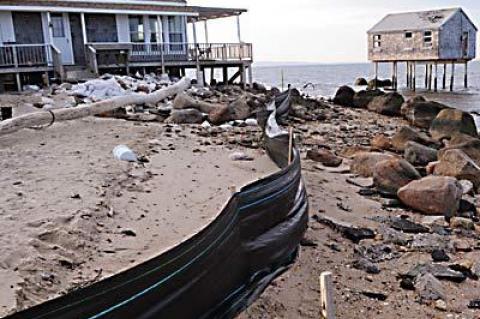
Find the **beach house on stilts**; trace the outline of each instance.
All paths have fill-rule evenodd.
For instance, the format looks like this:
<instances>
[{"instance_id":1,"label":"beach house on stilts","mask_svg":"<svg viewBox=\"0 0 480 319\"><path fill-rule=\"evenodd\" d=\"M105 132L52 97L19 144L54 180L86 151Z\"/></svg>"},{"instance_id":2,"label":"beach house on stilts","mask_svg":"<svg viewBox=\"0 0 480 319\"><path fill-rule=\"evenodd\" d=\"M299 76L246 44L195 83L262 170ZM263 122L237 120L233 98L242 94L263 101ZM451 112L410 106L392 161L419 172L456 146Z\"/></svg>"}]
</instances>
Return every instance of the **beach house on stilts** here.
<instances>
[{"instance_id":1,"label":"beach house on stilts","mask_svg":"<svg viewBox=\"0 0 480 319\"><path fill-rule=\"evenodd\" d=\"M251 81L252 44L242 42L240 30L240 15L247 11L242 9L189 6L185 0L0 0L0 91L10 87L21 89L23 84L29 83L39 78L45 81L56 79L81 79L87 76L93 77L106 72L126 73L143 72L169 73L171 75L182 76L188 68L197 70L199 81L205 81L205 69L210 71L211 79L214 79L216 69L222 70L223 76L219 81L231 83L238 79L245 85L249 74ZM233 17L232 27L237 28L238 38L230 43L211 43L208 39L208 20ZM197 25L201 22L205 30L205 42L200 42L197 36ZM234 77L229 77L228 69L235 69ZM187 31L189 26L192 30L190 40Z\"/></svg>"},{"instance_id":2,"label":"beach house on stilts","mask_svg":"<svg viewBox=\"0 0 480 319\"><path fill-rule=\"evenodd\" d=\"M476 58L476 40L477 28L461 8L389 14L368 31L368 52L369 60L375 64L375 77L378 78L378 63L392 63L392 76L393 90L398 88L398 63L406 63L407 87L414 91L417 86L417 66L425 66L425 89L432 90L437 91L439 86L439 64L443 71L442 87L446 90L447 82L447 65L451 65L450 82L450 91L454 90L455 68L456 63L464 65L464 86L468 88L468 62Z\"/></svg>"}]
</instances>

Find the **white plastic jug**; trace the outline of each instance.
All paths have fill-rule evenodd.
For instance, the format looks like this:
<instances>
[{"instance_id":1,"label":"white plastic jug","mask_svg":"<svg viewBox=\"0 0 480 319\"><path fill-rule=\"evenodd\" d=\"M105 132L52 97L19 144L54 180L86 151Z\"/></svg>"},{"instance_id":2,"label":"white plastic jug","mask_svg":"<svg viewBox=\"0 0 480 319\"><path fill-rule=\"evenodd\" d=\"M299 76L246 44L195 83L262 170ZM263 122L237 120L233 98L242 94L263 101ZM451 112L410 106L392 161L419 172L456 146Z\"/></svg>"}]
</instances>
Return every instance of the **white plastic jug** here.
<instances>
[{"instance_id":1,"label":"white plastic jug","mask_svg":"<svg viewBox=\"0 0 480 319\"><path fill-rule=\"evenodd\" d=\"M118 145L113 149L113 153L114 157L118 160L132 162L137 162L138 160L137 156L128 146L124 145Z\"/></svg>"}]
</instances>

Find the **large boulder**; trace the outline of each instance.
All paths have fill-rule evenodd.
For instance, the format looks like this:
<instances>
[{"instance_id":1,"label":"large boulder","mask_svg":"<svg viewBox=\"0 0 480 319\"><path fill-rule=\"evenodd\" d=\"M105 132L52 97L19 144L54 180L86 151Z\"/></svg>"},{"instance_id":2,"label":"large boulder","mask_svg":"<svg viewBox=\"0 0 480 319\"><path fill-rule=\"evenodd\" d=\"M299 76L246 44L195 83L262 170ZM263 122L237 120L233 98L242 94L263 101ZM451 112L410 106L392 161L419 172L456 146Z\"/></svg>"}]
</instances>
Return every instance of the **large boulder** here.
<instances>
[{"instance_id":1,"label":"large boulder","mask_svg":"<svg viewBox=\"0 0 480 319\"><path fill-rule=\"evenodd\" d=\"M439 157L442 157L444 153L448 151L453 149L457 149L462 151L467 155L479 166L480 166L480 140L472 138L472 140L460 144L456 144L450 143L450 145L446 147L439 151Z\"/></svg>"},{"instance_id":2,"label":"large boulder","mask_svg":"<svg viewBox=\"0 0 480 319\"><path fill-rule=\"evenodd\" d=\"M453 146L462 144L470 142L478 141L478 138L465 134L457 132L458 133L453 134L447 144L447 146Z\"/></svg>"},{"instance_id":3,"label":"large boulder","mask_svg":"<svg viewBox=\"0 0 480 319\"><path fill-rule=\"evenodd\" d=\"M459 180L468 180L472 182L476 187L480 187L480 167L467 155L463 151L459 149L452 149L441 153L441 155L439 158L439 162L435 167L434 174L438 175L455 177Z\"/></svg>"},{"instance_id":4,"label":"large boulder","mask_svg":"<svg viewBox=\"0 0 480 319\"><path fill-rule=\"evenodd\" d=\"M313 149L315 150L311 150L307 151L307 158L316 162L319 162L325 166L330 167L337 167L341 165L343 161L343 159L337 156L331 152L325 149Z\"/></svg>"},{"instance_id":5,"label":"large boulder","mask_svg":"<svg viewBox=\"0 0 480 319\"><path fill-rule=\"evenodd\" d=\"M335 96L333 100L334 103L339 105L344 106L350 107L353 106L353 100L355 93L355 92L351 87L347 86L341 86L337 91Z\"/></svg>"},{"instance_id":6,"label":"large boulder","mask_svg":"<svg viewBox=\"0 0 480 319\"><path fill-rule=\"evenodd\" d=\"M199 124L203 122L205 118L203 114L199 110L195 109L184 109L180 110L173 110L169 118L166 119L166 123L185 124Z\"/></svg>"},{"instance_id":7,"label":"large boulder","mask_svg":"<svg viewBox=\"0 0 480 319\"><path fill-rule=\"evenodd\" d=\"M383 153L373 152L363 152L355 155L352 160L350 169L352 173L366 177L372 177L374 173L375 167L378 163L387 160L394 159L395 156Z\"/></svg>"},{"instance_id":8,"label":"large boulder","mask_svg":"<svg viewBox=\"0 0 480 319\"><path fill-rule=\"evenodd\" d=\"M354 94L353 101L353 106L357 108L366 108L371 101L376 97L385 95L384 91L378 90L362 90Z\"/></svg>"},{"instance_id":9,"label":"large boulder","mask_svg":"<svg viewBox=\"0 0 480 319\"><path fill-rule=\"evenodd\" d=\"M448 217L453 217L458 211L463 192L461 184L454 177L433 176L430 176L414 181L399 189L397 195L404 204L427 215L442 215Z\"/></svg>"},{"instance_id":10,"label":"large boulder","mask_svg":"<svg viewBox=\"0 0 480 319\"><path fill-rule=\"evenodd\" d=\"M404 126L392 137L391 141L393 148L399 151L404 151L407 145L407 143L412 141L420 144L427 145L431 145L435 142L425 134L421 132L419 132L412 128L408 126Z\"/></svg>"},{"instance_id":11,"label":"large boulder","mask_svg":"<svg viewBox=\"0 0 480 319\"><path fill-rule=\"evenodd\" d=\"M466 112L460 110L454 109L443 109L437 116L433 121L430 128L430 133L433 138L437 140L449 139L457 133L461 133L469 135L474 137L478 137L478 133L474 119L472 115Z\"/></svg>"},{"instance_id":12,"label":"large boulder","mask_svg":"<svg viewBox=\"0 0 480 319\"><path fill-rule=\"evenodd\" d=\"M421 96L415 96L405 101L401 108L401 114L402 116L406 116L413 106L417 103L426 101L425 97Z\"/></svg>"},{"instance_id":13,"label":"large boulder","mask_svg":"<svg viewBox=\"0 0 480 319\"><path fill-rule=\"evenodd\" d=\"M404 102L403 96L395 92L394 92L383 95L375 97L367 106L369 110L380 114L387 115L395 116L396 115L400 115L401 107Z\"/></svg>"},{"instance_id":14,"label":"large boulder","mask_svg":"<svg viewBox=\"0 0 480 319\"><path fill-rule=\"evenodd\" d=\"M371 141L371 149L374 150L378 151L379 150L387 150L391 149L392 145L391 143L391 139L387 136L383 134L378 134L373 137Z\"/></svg>"},{"instance_id":15,"label":"large boulder","mask_svg":"<svg viewBox=\"0 0 480 319\"><path fill-rule=\"evenodd\" d=\"M388 195L396 195L399 189L414 180L420 179L421 177L417 170L409 163L402 159L392 159L380 162L375 167L373 176L374 184L379 192Z\"/></svg>"},{"instance_id":16,"label":"large boulder","mask_svg":"<svg viewBox=\"0 0 480 319\"><path fill-rule=\"evenodd\" d=\"M404 155L404 158L413 165L418 166L426 166L428 163L437 161L437 156L438 150L423 145L412 141L411 141L406 144Z\"/></svg>"},{"instance_id":17,"label":"large boulder","mask_svg":"<svg viewBox=\"0 0 480 319\"><path fill-rule=\"evenodd\" d=\"M354 83L355 86L366 86L368 85L368 81L364 78L360 77L361 78L357 78Z\"/></svg>"},{"instance_id":18,"label":"large boulder","mask_svg":"<svg viewBox=\"0 0 480 319\"><path fill-rule=\"evenodd\" d=\"M420 95L409 100L402 105L401 110L402 115L408 120L411 125L423 128L430 128L433 121L443 109L450 108L443 104L433 101L428 101L421 97Z\"/></svg>"},{"instance_id":19,"label":"large boulder","mask_svg":"<svg viewBox=\"0 0 480 319\"><path fill-rule=\"evenodd\" d=\"M369 81L368 82L368 88L371 89L387 87L391 87L392 85L392 81L389 79L381 80L383 79L373 79Z\"/></svg>"}]
</instances>

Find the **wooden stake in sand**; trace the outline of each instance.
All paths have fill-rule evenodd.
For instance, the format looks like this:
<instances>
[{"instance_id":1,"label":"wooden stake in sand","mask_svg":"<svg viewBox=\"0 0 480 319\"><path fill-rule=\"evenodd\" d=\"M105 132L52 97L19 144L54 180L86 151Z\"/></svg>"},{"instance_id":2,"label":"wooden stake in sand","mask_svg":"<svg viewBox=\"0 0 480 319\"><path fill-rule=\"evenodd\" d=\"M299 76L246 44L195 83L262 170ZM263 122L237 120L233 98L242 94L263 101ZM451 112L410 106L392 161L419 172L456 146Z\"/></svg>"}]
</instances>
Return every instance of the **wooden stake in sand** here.
<instances>
[{"instance_id":1,"label":"wooden stake in sand","mask_svg":"<svg viewBox=\"0 0 480 319\"><path fill-rule=\"evenodd\" d=\"M136 94L120 96L94 103L73 108L68 108L53 110L50 112L37 112L27 114L0 122L0 136L15 132L21 129L39 126L50 125L53 117L55 122L72 120L104 113L112 111L116 109L130 105L155 104L169 97L173 96L186 90L191 87L191 81L187 78L182 78L179 82L150 94Z\"/></svg>"},{"instance_id":2,"label":"wooden stake in sand","mask_svg":"<svg viewBox=\"0 0 480 319\"><path fill-rule=\"evenodd\" d=\"M331 272L324 272L319 276L320 284L320 291L321 297L320 295L321 305L321 315L323 319L335 319L336 313L333 291L333 276Z\"/></svg>"},{"instance_id":3,"label":"wooden stake in sand","mask_svg":"<svg viewBox=\"0 0 480 319\"><path fill-rule=\"evenodd\" d=\"M289 129L289 140L288 157L288 165L290 165L292 161L292 157L293 143L293 129L291 126Z\"/></svg>"}]
</instances>

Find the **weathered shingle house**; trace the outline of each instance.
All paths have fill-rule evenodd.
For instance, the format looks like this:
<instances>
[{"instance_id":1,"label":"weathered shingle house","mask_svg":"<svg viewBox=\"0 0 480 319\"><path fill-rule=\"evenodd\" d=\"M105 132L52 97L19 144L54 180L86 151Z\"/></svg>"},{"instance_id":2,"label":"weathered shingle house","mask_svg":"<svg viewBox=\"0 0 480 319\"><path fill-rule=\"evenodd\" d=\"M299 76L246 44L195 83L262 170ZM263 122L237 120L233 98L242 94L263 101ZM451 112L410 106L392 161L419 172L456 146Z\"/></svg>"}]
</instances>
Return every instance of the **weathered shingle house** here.
<instances>
[{"instance_id":1,"label":"weathered shingle house","mask_svg":"<svg viewBox=\"0 0 480 319\"><path fill-rule=\"evenodd\" d=\"M242 9L216 8L189 6L185 0L0 0L0 84L8 85L10 81L21 87L22 81L40 75L49 78L64 78L70 75L85 75L85 70L94 74L108 71L131 72L138 70L169 72L178 75L183 75L186 68L195 68L199 71L209 68L222 68L224 75L222 81L233 80L240 77L242 82L246 83L246 71L251 70L252 58L252 44L241 42L239 16L247 10ZM237 17L238 40L231 43L208 43L207 20L224 17ZM204 22L207 35L205 43L198 43L195 24L200 21ZM228 79L227 67L239 68L235 78ZM188 39L187 26L192 25L194 39Z\"/></svg>"},{"instance_id":2,"label":"weathered shingle house","mask_svg":"<svg viewBox=\"0 0 480 319\"><path fill-rule=\"evenodd\" d=\"M476 57L476 40L477 28L461 8L391 14L387 15L368 32L368 55L370 60L377 64L383 62L391 62L393 66L393 79L396 84L397 62L407 62L407 81L410 88L415 89L415 72L417 64L425 64L427 72L426 81L427 87L431 88L431 82L433 67L435 67L435 89L437 89L438 64L444 64L444 78L443 83L444 89L446 84L446 64L452 64L452 81L451 86L453 90L453 83L454 67L456 63L463 63L467 71L467 63ZM467 86L467 72L465 72L465 86Z\"/></svg>"}]
</instances>

